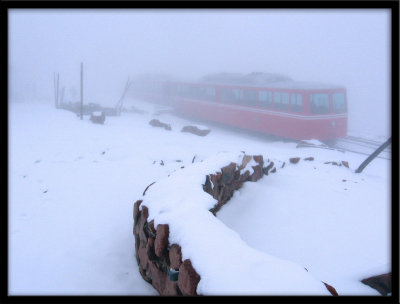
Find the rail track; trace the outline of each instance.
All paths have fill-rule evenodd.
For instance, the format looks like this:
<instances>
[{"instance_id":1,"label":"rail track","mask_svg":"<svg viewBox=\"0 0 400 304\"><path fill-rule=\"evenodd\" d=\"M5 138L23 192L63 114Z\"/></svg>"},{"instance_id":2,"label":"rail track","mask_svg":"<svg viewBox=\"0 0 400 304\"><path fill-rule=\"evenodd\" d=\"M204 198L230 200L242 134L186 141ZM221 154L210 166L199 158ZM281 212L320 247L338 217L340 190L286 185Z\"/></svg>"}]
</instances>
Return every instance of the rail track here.
<instances>
[{"instance_id":1,"label":"rail track","mask_svg":"<svg viewBox=\"0 0 400 304\"><path fill-rule=\"evenodd\" d=\"M297 144L297 148L306 147L312 147L325 149L334 150L342 152L349 152L356 153L368 156L370 155L384 143L359 137L347 136L347 137L336 140L334 144L324 144L318 145L302 141ZM382 151L377 157L382 159L391 160L392 156L391 145Z\"/></svg>"},{"instance_id":2,"label":"rail track","mask_svg":"<svg viewBox=\"0 0 400 304\"><path fill-rule=\"evenodd\" d=\"M374 140L358 137L352 136L348 136L344 138L338 139L333 147L337 149L355 153L366 155L370 155L384 143ZM390 160L392 159L392 154L391 145L384 150L376 157L378 158Z\"/></svg>"}]
</instances>

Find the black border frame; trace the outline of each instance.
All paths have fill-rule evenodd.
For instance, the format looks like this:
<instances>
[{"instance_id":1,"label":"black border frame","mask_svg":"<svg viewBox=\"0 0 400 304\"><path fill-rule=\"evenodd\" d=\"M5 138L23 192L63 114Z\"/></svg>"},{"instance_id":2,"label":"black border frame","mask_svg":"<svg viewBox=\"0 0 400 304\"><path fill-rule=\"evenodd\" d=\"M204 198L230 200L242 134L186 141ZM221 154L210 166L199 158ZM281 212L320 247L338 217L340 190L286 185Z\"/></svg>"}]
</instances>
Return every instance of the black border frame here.
<instances>
[{"instance_id":1,"label":"black border frame","mask_svg":"<svg viewBox=\"0 0 400 304\"><path fill-rule=\"evenodd\" d=\"M347 296L331 297L309 296L234 296L242 300L250 300L256 302L264 301L271 302L295 302L326 303L340 301L360 301L368 303L399 303L399 187L399 174L400 168L398 160L399 152L399 37L399 0L383 0L381 1L242 1L118 1L2 1L0 14L2 51L1 52L2 96L2 100L7 100L7 113L8 111L8 10L13 9L129 9L241 9L374 9L387 9L391 11L391 85L392 111L391 115L392 143L392 197L392 296L384 297L376 296ZM1 302L6 303L34 302L47 303L89 302L102 303L125 303L137 301L161 300L185 301L187 297L175 297L169 298L161 296L157 297L139 296L8 296L8 196L7 192L7 204L1 204L1 213L2 217L1 224L1 236L2 244L7 243L0 252L1 264ZM229 300L230 296L210 296L216 300ZM196 301L209 298L208 296L190 298ZM8 124L5 129L8 135Z\"/></svg>"}]
</instances>

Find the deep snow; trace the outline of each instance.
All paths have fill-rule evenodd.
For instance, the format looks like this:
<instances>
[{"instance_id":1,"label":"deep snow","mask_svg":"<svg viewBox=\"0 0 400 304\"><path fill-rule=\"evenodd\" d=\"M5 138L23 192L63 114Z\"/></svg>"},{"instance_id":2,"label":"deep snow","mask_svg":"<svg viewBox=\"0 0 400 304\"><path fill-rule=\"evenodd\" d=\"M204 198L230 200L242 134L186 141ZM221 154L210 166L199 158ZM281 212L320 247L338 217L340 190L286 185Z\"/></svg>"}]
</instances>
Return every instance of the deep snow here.
<instances>
[{"instance_id":1,"label":"deep snow","mask_svg":"<svg viewBox=\"0 0 400 304\"><path fill-rule=\"evenodd\" d=\"M9 103L9 294L36 294L157 295L156 291L140 277L134 255L132 206L140 198L147 185L181 173L224 152L244 151L251 155L261 154L279 164L286 162L286 166L273 175L266 176L257 183L246 183L217 215L222 230L227 230L258 252L294 263L309 270L309 274L334 286L340 294L379 294L375 291L357 281L362 278L390 270L390 161L376 158L360 175L353 172L366 157L358 154L311 148L295 149L297 144L212 125L212 132L204 137L179 132L183 126L194 123L166 112L156 116L157 106L136 101L130 102L147 113L124 113L119 117L107 117L104 125L93 125L86 116L82 121L72 113L54 109L52 103L32 102ZM217 282L214 277L206 278L198 286L207 292L219 293L226 290L206 282ZM152 127L147 123L152 117L171 124L172 131ZM313 162L300 161L297 165L288 164L289 157L315 157ZM324 164L325 161L349 161L350 169ZM229 278L233 285L240 280L239 276ZM185 256L197 253L189 246Z\"/></svg>"}]
</instances>

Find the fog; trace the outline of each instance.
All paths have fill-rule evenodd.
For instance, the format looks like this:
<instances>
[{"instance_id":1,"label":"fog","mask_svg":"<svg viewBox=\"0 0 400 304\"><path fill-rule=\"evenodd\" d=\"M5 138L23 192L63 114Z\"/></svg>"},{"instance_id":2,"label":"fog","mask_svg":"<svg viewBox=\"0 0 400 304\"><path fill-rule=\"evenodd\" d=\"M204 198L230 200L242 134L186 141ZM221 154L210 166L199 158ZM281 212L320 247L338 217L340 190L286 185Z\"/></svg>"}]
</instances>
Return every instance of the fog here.
<instances>
[{"instance_id":1,"label":"fog","mask_svg":"<svg viewBox=\"0 0 400 304\"><path fill-rule=\"evenodd\" d=\"M311 81L341 85L347 87L349 107L349 129L359 132L385 136L390 136L390 113L391 109L390 90L390 45L390 10L384 10L171 10L14 10L9 10L9 91L11 100L43 100L54 101L53 77L55 71L60 74L60 87L65 87L65 97L75 101L79 100L80 80L80 63L84 62L84 102L96 102L107 105L114 105L120 97L127 79L141 73L163 73L182 78L197 78L209 73L226 72L249 73L255 71L285 74L297 81Z\"/></svg>"}]
</instances>

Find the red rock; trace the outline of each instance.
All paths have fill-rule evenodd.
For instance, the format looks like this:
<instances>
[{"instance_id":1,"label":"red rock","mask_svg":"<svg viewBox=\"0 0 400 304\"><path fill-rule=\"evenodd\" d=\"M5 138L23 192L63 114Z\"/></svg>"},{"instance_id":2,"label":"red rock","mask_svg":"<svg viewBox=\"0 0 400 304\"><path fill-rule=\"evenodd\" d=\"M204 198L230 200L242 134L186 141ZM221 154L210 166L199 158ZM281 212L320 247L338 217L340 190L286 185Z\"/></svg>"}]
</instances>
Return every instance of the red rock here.
<instances>
[{"instance_id":1,"label":"red rock","mask_svg":"<svg viewBox=\"0 0 400 304\"><path fill-rule=\"evenodd\" d=\"M334 296L338 296L338 294L335 288L328 284L324 282L323 282L330 293Z\"/></svg>"},{"instance_id":2,"label":"red rock","mask_svg":"<svg viewBox=\"0 0 400 304\"><path fill-rule=\"evenodd\" d=\"M258 180L263 177L263 171L261 163L260 165L254 166L252 166L252 167L254 171L252 175L250 177L250 181L255 182Z\"/></svg>"},{"instance_id":3,"label":"red rock","mask_svg":"<svg viewBox=\"0 0 400 304\"><path fill-rule=\"evenodd\" d=\"M240 175L239 181L242 182L243 182L247 181L250 175L250 173L247 169L243 174Z\"/></svg>"},{"instance_id":4,"label":"red rock","mask_svg":"<svg viewBox=\"0 0 400 304\"><path fill-rule=\"evenodd\" d=\"M169 252L170 267L176 270L178 270L180 266L182 263L182 258L181 247L177 244L173 244L170 249Z\"/></svg>"},{"instance_id":5,"label":"red rock","mask_svg":"<svg viewBox=\"0 0 400 304\"><path fill-rule=\"evenodd\" d=\"M233 184L235 190L237 190L241 188L243 184L243 182L238 180L235 180Z\"/></svg>"},{"instance_id":6,"label":"red rock","mask_svg":"<svg viewBox=\"0 0 400 304\"><path fill-rule=\"evenodd\" d=\"M292 158L288 159L290 160L290 163L296 164L300 161L300 157L294 157L296 158Z\"/></svg>"},{"instance_id":7,"label":"red rock","mask_svg":"<svg viewBox=\"0 0 400 304\"><path fill-rule=\"evenodd\" d=\"M154 287L159 293L161 295L163 295L166 285L166 280L168 280L167 275L166 273L159 270L153 262L150 262L149 265L149 269L151 276L152 281L151 283Z\"/></svg>"},{"instance_id":8,"label":"red rock","mask_svg":"<svg viewBox=\"0 0 400 304\"><path fill-rule=\"evenodd\" d=\"M203 190L207 193L211 194L212 192L212 188L210 180L210 176L208 174L206 177L206 180L203 186Z\"/></svg>"},{"instance_id":9,"label":"red rock","mask_svg":"<svg viewBox=\"0 0 400 304\"><path fill-rule=\"evenodd\" d=\"M187 132L192 133L199 136L206 136L211 130L208 129L202 130L195 126L184 126L181 131L182 132Z\"/></svg>"},{"instance_id":10,"label":"red rock","mask_svg":"<svg viewBox=\"0 0 400 304\"><path fill-rule=\"evenodd\" d=\"M148 209L147 207L143 205L142 207L142 211L141 212L142 216L146 221L147 219L149 214Z\"/></svg>"},{"instance_id":11,"label":"red rock","mask_svg":"<svg viewBox=\"0 0 400 304\"><path fill-rule=\"evenodd\" d=\"M156 258L154 245L155 241L156 240L152 237L149 237L148 240L146 247L146 253L149 259L152 260Z\"/></svg>"},{"instance_id":12,"label":"red rock","mask_svg":"<svg viewBox=\"0 0 400 304\"><path fill-rule=\"evenodd\" d=\"M140 241L139 237L136 233L135 235L135 248L136 258L138 261L138 252Z\"/></svg>"},{"instance_id":13,"label":"red rock","mask_svg":"<svg viewBox=\"0 0 400 304\"><path fill-rule=\"evenodd\" d=\"M242 164L239 166L239 170L244 169L246 166L250 161L252 157L249 155L244 155L242 160Z\"/></svg>"},{"instance_id":14,"label":"red rock","mask_svg":"<svg viewBox=\"0 0 400 304\"><path fill-rule=\"evenodd\" d=\"M135 223L138 219L139 213L140 215L139 207L142 202L142 200L139 200L135 202L134 205L133 211L134 209L133 215L134 221Z\"/></svg>"},{"instance_id":15,"label":"red rock","mask_svg":"<svg viewBox=\"0 0 400 304\"><path fill-rule=\"evenodd\" d=\"M377 290L380 294L385 296L389 294L388 293L392 292L392 274L391 272L389 273L371 277L361 280L361 282Z\"/></svg>"},{"instance_id":16,"label":"red rock","mask_svg":"<svg viewBox=\"0 0 400 304\"><path fill-rule=\"evenodd\" d=\"M157 227L156 231L155 248L155 254L159 257L163 257L166 253L169 241L168 242L169 234L169 226L166 224L159 224Z\"/></svg>"},{"instance_id":17,"label":"red rock","mask_svg":"<svg viewBox=\"0 0 400 304\"><path fill-rule=\"evenodd\" d=\"M146 251L146 247L139 246L138 250L139 264L142 268L143 269L147 269L148 267L149 259Z\"/></svg>"},{"instance_id":18,"label":"red rock","mask_svg":"<svg viewBox=\"0 0 400 304\"><path fill-rule=\"evenodd\" d=\"M181 265L179 269L178 283L178 287L184 296L192 296L197 295L197 286L200 280L200 277L194 269L190 260L186 259Z\"/></svg>"},{"instance_id":19,"label":"red rock","mask_svg":"<svg viewBox=\"0 0 400 304\"><path fill-rule=\"evenodd\" d=\"M174 282L170 280L167 278L165 284L165 288L163 292L163 295L168 296L176 296L181 295L177 285L177 282Z\"/></svg>"},{"instance_id":20,"label":"red rock","mask_svg":"<svg viewBox=\"0 0 400 304\"><path fill-rule=\"evenodd\" d=\"M269 174L269 170L274 166L274 162L270 162L267 167L265 167L263 168L263 172L266 176L267 175Z\"/></svg>"},{"instance_id":21,"label":"red rock","mask_svg":"<svg viewBox=\"0 0 400 304\"><path fill-rule=\"evenodd\" d=\"M232 162L227 166L221 169L222 175L222 180L221 178L222 183L226 184L227 183L231 183L233 180L235 175L234 175L236 168L236 163Z\"/></svg>"},{"instance_id":22,"label":"red rock","mask_svg":"<svg viewBox=\"0 0 400 304\"><path fill-rule=\"evenodd\" d=\"M262 168L264 163L263 156L261 155L256 155L254 156L253 157L254 161L257 163L261 165Z\"/></svg>"},{"instance_id":23,"label":"red rock","mask_svg":"<svg viewBox=\"0 0 400 304\"><path fill-rule=\"evenodd\" d=\"M168 124L161 122L160 121L156 119L152 119L149 123L151 126L156 127L164 127L164 129L169 130L171 130L171 126Z\"/></svg>"},{"instance_id":24,"label":"red rock","mask_svg":"<svg viewBox=\"0 0 400 304\"><path fill-rule=\"evenodd\" d=\"M341 161L341 162L345 167L349 168L349 165L347 161Z\"/></svg>"},{"instance_id":25,"label":"red rock","mask_svg":"<svg viewBox=\"0 0 400 304\"><path fill-rule=\"evenodd\" d=\"M154 220L152 220L148 223L147 227L149 231L149 233L153 236L157 235L156 234L156 229L154 227Z\"/></svg>"},{"instance_id":26,"label":"red rock","mask_svg":"<svg viewBox=\"0 0 400 304\"><path fill-rule=\"evenodd\" d=\"M341 164L336 163L338 162L331 161L333 162L326 162L323 164L330 164L338 166L341 166Z\"/></svg>"}]
</instances>

